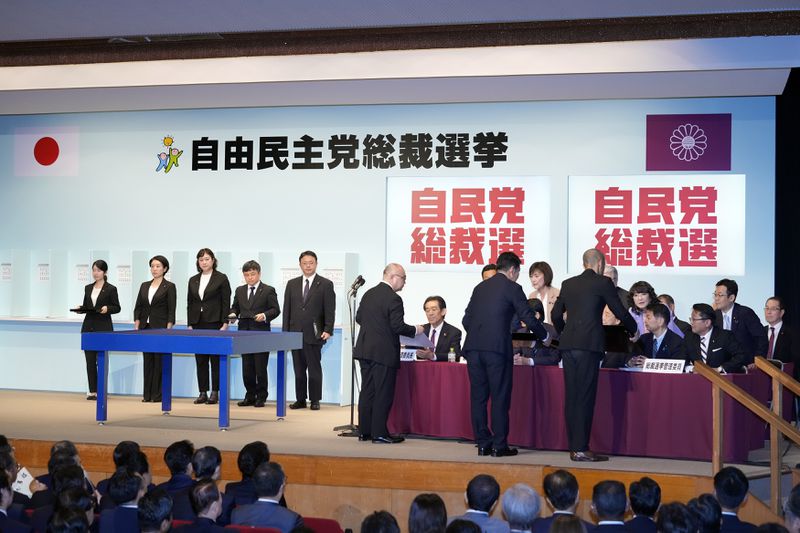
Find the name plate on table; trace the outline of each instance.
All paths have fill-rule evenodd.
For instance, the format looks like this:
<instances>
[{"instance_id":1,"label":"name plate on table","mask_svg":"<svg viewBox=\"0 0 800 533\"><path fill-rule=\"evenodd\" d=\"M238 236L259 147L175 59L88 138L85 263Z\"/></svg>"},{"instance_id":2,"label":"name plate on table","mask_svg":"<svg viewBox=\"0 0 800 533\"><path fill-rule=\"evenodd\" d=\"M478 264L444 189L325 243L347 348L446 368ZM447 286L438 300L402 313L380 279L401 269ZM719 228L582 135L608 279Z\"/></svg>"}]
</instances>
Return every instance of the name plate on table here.
<instances>
[{"instance_id":1,"label":"name plate on table","mask_svg":"<svg viewBox=\"0 0 800 533\"><path fill-rule=\"evenodd\" d=\"M401 347L400 354L400 361L416 361L416 349L409 349Z\"/></svg>"},{"instance_id":2,"label":"name plate on table","mask_svg":"<svg viewBox=\"0 0 800 533\"><path fill-rule=\"evenodd\" d=\"M665 359L647 359L642 368L642 372L673 374L679 374L684 372L685 360Z\"/></svg>"}]
</instances>

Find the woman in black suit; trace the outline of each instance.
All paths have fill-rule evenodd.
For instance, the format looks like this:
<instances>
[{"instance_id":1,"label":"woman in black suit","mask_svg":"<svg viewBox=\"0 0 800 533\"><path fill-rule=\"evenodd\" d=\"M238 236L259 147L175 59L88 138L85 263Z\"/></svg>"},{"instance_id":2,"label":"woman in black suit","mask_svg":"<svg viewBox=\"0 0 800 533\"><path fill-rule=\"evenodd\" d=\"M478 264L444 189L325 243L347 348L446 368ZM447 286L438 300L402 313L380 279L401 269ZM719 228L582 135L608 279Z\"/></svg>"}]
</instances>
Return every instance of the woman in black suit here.
<instances>
[{"instance_id":1,"label":"woman in black suit","mask_svg":"<svg viewBox=\"0 0 800 533\"><path fill-rule=\"evenodd\" d=\"M149 262L152 277L151 281L142 283L136 301L134 311L134 321L135 329L171 329L175 323L176 305L176 286L163 277L169 270L169 263L165 256L155 255ZM143 402L160 402L162 398L162 355L158 353L144 353Z\"/></svg>"},{"instance_id":2,"label":"woman in black suit","mask_svg":"<svg viewBox=\"0 0 800 533\"><path fill-rule=\"evenodd\" d=\"M105 260L97 260L92 265L92 275L94 282L86 286L83 302L79 309L85 316L80 333L91 332L100 332L113 331L111 315L120 312L121 308L119 303L118 294L116 287L107 282L108 265ZM98 375L97 374L97 351L85 351L86 367L89 389L86 400L96 400Z\"/></svg>"},{"instance_id":3,"label":"woman in black suit","mask_svg":"<svg viewBox=\"0 0 800 533\"><path fill-rule=\"evenodd\" d=\"M203 247L197 254L196 266L198 274L189 279L188 290L187 321L190 329L207 329L224 330L228 328L227 317L230 311L231 288L227 276L217 271L217 261L212 250ZM219 397L219 357L205 354L196 354L197 376L200 393L194 404L217 404ZM211 367L211 396L206 395L209 388L209 362Z\"/></svg>"}]
</instances>

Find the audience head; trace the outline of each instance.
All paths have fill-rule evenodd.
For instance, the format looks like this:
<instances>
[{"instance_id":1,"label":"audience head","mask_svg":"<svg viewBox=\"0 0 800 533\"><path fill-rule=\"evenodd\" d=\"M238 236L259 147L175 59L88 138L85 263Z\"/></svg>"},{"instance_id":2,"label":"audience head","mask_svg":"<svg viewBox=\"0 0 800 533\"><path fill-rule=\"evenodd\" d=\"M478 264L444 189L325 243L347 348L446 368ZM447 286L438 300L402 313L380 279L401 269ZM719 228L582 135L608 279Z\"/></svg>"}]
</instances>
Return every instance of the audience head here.
<instances>
[{"instance_id":1,"label":"audience head","mask_svg":"<svg viewBox=\"0 0 800 533\"><path fill-rule=\"evenodd\" d=\"M729 466L721 469L714 477L714 485L715 495L721 506L723 511L731 511L735 512L746 500L749 488L749 483L742 471L735 467Z\"/></svg>"},{"instance_id":2,"label":"audience head","mask_svg":"<svg viewBox=\"0 0 800 533\"><path fill-rule=\"evenodd\" d=\"M164 460L172 475L187 474L191 474L191 469L192 459L194 452L194 446L189 440L183 440L172 443L165 451L164 456Z\"/></svg>"},{"instance_id":3,"label":"audience head","mask_svg":"<svg viewBox=\"0 0 800 533\"><path fill-rule=\"evenodd\" d=\"M96 503L94 496L84 487L78 488L69 488L59 493L56 502L55 509L69 509L79 511L85 514L87 521L90 525L94 522L95 517L94 510Z\"/></svg>"},{"instance_id":4,"label":"audience head","mask_svg":"<svg viewBox=\"0 0 800 533\"><path fill-rule=\"evenodd\" d=\"M66 453L71 455L79 459L79 454L77 449L74 443L68 440L56 441L51 447L50 452L50 456L61 453Z\"/></svg>"},{"instance_id":5,"label":"audience head","mask_svg":"<svg viewBox=\"0 0 800 533\"><path fill-rule=\"evenodd\" d=\"M11 505L13 501L13 490L12 486L13 482L4 470L0 470L0 509L7 510Z\"/></svg>"},{"instance_id":6,"label":"audience head","mask_svg":"<svg viewBox=\"0 0 800 533\"><path fill-rule=\"evenodd\" d=\"M445 533L482 533L482 529L479 525L474 522L470 520L460 519L456 519L451 522L446 528Z\"/></svg>"},{"instance_id":7,"label":"audience head","mask_svg":"<svg viewBox=\"0 0 800 533\"><path fill-rule=\"evenodd\" d=\"M656 521L656 528L659 533L695 533L697 530L697 524L694 516L684 504L678 502L674 502L660 506Z\"/></svg>"},{"instance_id":8,"label":"audience head","mask_svg":"<svg viewBox=\"0 0 800 533\"><path fill-rule=\"evenodd\" d=\"M536 291L540 291L551 286L553 279L553 271L550 265L546 262L542 261L531 263L529 270L529 276L532 286Z\"/></svg>"},{"instance_id":9,"label":"audience head","mask_svg":"<svg viewBox=\"0 0 800 533\"><path fill-rule=\"evenodd\" d=\"M654 289L651 284L645 281L638 281L632 285L629 291L629 298L632 304L631 308L635 313L639 314L643 313L646 307L652 303L658 302Z\"/></svg>"},{"instance_id":10,"label":"audience head","mask_svg":"<svg viewBox=\"0 0 800 533\"><path fill-rule=\"evenodd\" d=\"M592 507L599 520L622 520L627 508L627 500L625 491L625 487L621 482L614 480L606 480L598 483L593 487L592 503Z\"/></svg>"},{"instance_id":11,"label":"audience head","mask_svg":"<svg viewBox=\"0 0 800 533\"><path fill-rule=\"evenodd\" d=\"M497 272L505 274L511 281L517 281L520 272L521 262L520 258L514 252L503 252L498 257L496 262L497 268Z\"/></svg>"},{"instance_id":12,"label":"audience head","mask_svg":"<svg viewBox=\"0 0 800 533\"><path fill-rule=\"evenodd\" d=\"M574 512L579 500L579 491L578 482L575 476L567 470L560 469L546 475L543 481L543 489L546 498L554 510Z\"/></svg>"},{"instance_id":13,"label":"audience head","mask_svg":"<svg viewBox=\"0 0 800 533\"><path fill-rule=\"evenodd\" d=\"M738 295L738 284L733 280L725 278L716 283L715 290L713 296L714 308L726 313L734 304Z\"/></svg>"},{"instance_id":14,"label":"audience head","mask_svg":"<svg viewBox=\"0 0 800 533\"><path fill-rule=\"evenodd\" d=\"M429 296L425 301L423 307L428 322L432 325L438 325L443 321L446 314L446 301L440 296Z\"/></svg>"},{"instance_id":15,"label":"audience head","mask_svg":"<svg viewBox=\"0 0 800 533\"><path fill-rule=\"evenodd\" d=\"M497 265L493 263L489 263L482 268L481 275L483 281L494 276L497 272Z\"/></svg>"},{"instance_id":16,"label":"audience head","mask_svg":"<svg viewBox=\"0 0 800 533\"><path fill-rule=\"evenodd\" d=\"M493 476L485 474L481 474L474 477L468 484L466 494L466 498L468 507L473 510L490 513L494 507L500 495L500 488L498 483Z\"/></svg>"},{"instance_id":17,"label":"audience head","mask_svg":"<svg viewBox=\"0 0 800 533\"><path fill-rule=\"evenodd\" d=\"M12 453L13 451L13 447L5 435L0 435L0 453L6 452L8 453Z\"/></svg>"},{"instance_id":18,"label":"audience head","mask_svg":"<svg viewBox=\"0 0 800 533\"><path fill-rule=\"evenodd\" d=\"M765 319L768 324L772 326L782 321L785 313L785 306L782 298L778 296L771 296L765 303L764 314L765 312Z\"/></svg>"},{"instance_id":19,"label":"audience head","mask_svg":"<svg viewBox=\"0 0 800 533\"><path fill-rule=\"evenodd\" d=\"M721 526L722 510L716 498L711 494L703 494L690 500L687 505L688 509L692 514L698 527L698 533L719 533Z\"/></svg>"},{"instance_id":20,"label":"audience head","mask_svg":"<svg viewBox=\"0 0 800 533\"><path fill-rule=\"evenodd\" d=\"M704 303L697 303L692 306L692 311L690 321L692 332L698 335L704 335L712 328L715 317L714 309L709 305Z\"/></svg>"},{"instance_id":21,"label":"audience head","mask_svg":"<svg viewBox=\"0 0 800 533\"><path fill-rule=\"evenodd\" d=\"M261 441L255 441L245 445L241 450L237 458L237 465L242 475L243 479L247 479L252 478L253 474L258 466L270 460L270 453L267 444Z\"/></svg>"},{"instance_id":22,"label":"audience head","mask_svg":"<svg viewBox=\"0 0 800 533\"><path fill-rule=\"evenodd\" d=\"M51 517L47 526L47 533L87 533L90 525L85 513L74 509L58 509Z\"/></svg>"},{"instance_id":23,"label":"audience head","mask_svg":"<svg viewBox=\"0 0 800 533\"><path fill-rule=\"evenodd\" d=\"M15 480L17 476L18 470L18 466L15 458L13 453L6 451L0 451L0 471L4 471L10 479Z\"/></svg>"},{"instance_id":24,"label":"audience head","mask_svg":"<svg viewBox=\"0 0 800 533\"><path fill-rule=\"evenodd\" d=\"M57 495L66 490L74 488L85 488L85 473L79 465L71 464L56 469L51 478L51 488L54 494Z\"/></svg>"},{"instance_id":25,"label":"audience head","mask_svg":"<svg viewBox=\"0 0 800 533\"><path fill-rule=\"evenodd\" d=\"M602 274L612 280L615 287L618 285L618 272L615 266L609 265L605 265L604 269Z\"/></svg>"},{"instance_id":26,"label":"audience head","mask_svg":"<svg viewBox=\"0 0 800 533\"><path fill-rule=\"evenodd\" d=\"M122 468L112 475L109 482L108 495L117 505L120 505L138 501L146 490L142 477L138 473Z\"/></svg>"},{"instance_id":27,"label":"audience head","mask_svg":"<svg viewBox=\"0 0 800 533\"><path fill-rule=\"evenodd\" d=\"M215 521L222 511L222 496L214 480L209 478L203 478L193 485L189 494L192 508L198 517L212 518Z\"/></svg>"},{"instance_id":28,"label":"audience head","mask_svg":"<svg viewBox=\"0 0 800 533\"><path fill-rule=\"evenodd\" d=\"M140 452L140 447L138 443L134 441L125 440L118 443L114 449L113 454L113 459L114 463L117 468L127 464L128 458L134 454Z\"/></svg>"},{"instance_id":29,"label":"audience head","mask_svg":"<svg viewBox=\"0 0 800 533\"><path fill-rule=\"evenodd\" d=\"M380 511L376 511L364 518L361 525L360 533L400 533L400 529L394 516L387 511L382 510Z\"/></svg>"},{"instance_id":30,"label":"audience head","mask_svg":"<svg viewBox=\"0 0 800 533\"><path fill-rule=\"evenodd\" d=\"M255 490L258 497L269 498L279 500L283 493L286 479L284 472L280 464L273 462L265 462L258 466L253 475Z\"/></svg>"},{"instance_id":31,"label":"audience head","mask_svg":"<svg viewBox=\"0 0 800 533\"><path fill-rule=\"evenodd\" d=\"M163 489L156 489L145 494L138 502L138 520L140 529L144 533L164 533L170 530L172 519L172 510L173 504L172 499L168 493Z\"/></svg>"},{"instance_id":32,"label":"audience head","mask_svg":"<svg viewBox=\"0 0 800 533\"><path fill-rule=\"evenodd\" d=\"M216 447L210 446L206 446L199 449L193 454L192 463L194 474L197 479L205 478L218 479L220 475L221 462L222 460L220 451Z\"/></svg>"},{"instance_id":33,"label":"audience head","mask_svg":"<svg viewBox=\"0 0 800 533\"><path fill-rule=\"evenodd\" d=\"M408 533L444 533L447 523L447 514L444 502L438 494L428 493L424 493L416 496L411 505L409 513L408 528Z\"/></svg>"},{"instance_id":34,"label":"audience head","mask_svg":"<svg viewBox=\"0 0 800 533\"><path fill-rule=\"evenodd\" d=\"M59 452L52 455L51 456L48 461L48 474L52 477L56 471L66 466L79 466L76 456L68 452Z\"/></svg>"},{"instance_id":35,"label":"audience head","mask_svg":"<svg viewBox=\"0 0 800 533\"><path fill-rule=\"evenodd\" d=\"M583 253L582 262L585 269L590 269L599 275L603 275L606 266L605 257L603 253L595 248L590 248Z\"/></svg>"},{"instance_id":36,"label":"audience head","mask_svg":"<svg viewBox=\"0 0 800 533\"><path fill-rule=\"evenodd\" d=\"M587 533L582 520L575 515L567 514L557 514L553 520L550 527L549 533Z\"/></svg>"},{"instance_id":37,"label":"audience head","mask_svg":"<svg viewBox=\"0 0 800 533\"><path fill-rule=\"evenodd\" d=\"M503 493L502 500L502 511L508 522L511 529L522 530L530 530L533 523L539 515L541 504L539 496L534 489L527 485L518 482Z\"/></svg>"},{"instance_id":38,"label":"audience head","mask_svg":"<svg viewBox=\"0 0 800 533\"><path fill-rule=\"evenodd\" d=\"M640 480L632 482L629 487L629 498L631 508L634 514L651 518L655 516L661 501L661 491L660 487L656 481L648 477L642 477ZM661 304L657 304L662 308L667 309Z\"/></svg>"}]
</instances>

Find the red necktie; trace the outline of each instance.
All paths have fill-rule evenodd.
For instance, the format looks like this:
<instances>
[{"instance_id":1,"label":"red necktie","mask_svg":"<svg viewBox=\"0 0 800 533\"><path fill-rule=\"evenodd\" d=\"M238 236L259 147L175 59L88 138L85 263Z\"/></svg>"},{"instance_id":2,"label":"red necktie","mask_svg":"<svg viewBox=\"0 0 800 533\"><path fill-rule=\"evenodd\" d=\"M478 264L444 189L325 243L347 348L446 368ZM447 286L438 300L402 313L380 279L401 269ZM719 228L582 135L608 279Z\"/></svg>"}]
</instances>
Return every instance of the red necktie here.
<instances>
[{"instance_id":1,"label":"red necktie","mask_svg":"<svg viewBox=\"0 0 800 533\"><path fill-rule=\"evenodd\" d=\"M432 344L433 344L435 350L436 342L436 331L434 328L431 333L431 335L430 339Z\"/></svg>"},{"instance_id":2,"label":"red necktie","mask_svg":"<svg viewBox=\"0 0 800 533\"><path fill-rule=\"evenodd\" d=\"M774 337L774 327L770 327L769 346L768 348L767 359L772 359L773 357L774 345L775 338Z\"/></svg>"}]
</instances>

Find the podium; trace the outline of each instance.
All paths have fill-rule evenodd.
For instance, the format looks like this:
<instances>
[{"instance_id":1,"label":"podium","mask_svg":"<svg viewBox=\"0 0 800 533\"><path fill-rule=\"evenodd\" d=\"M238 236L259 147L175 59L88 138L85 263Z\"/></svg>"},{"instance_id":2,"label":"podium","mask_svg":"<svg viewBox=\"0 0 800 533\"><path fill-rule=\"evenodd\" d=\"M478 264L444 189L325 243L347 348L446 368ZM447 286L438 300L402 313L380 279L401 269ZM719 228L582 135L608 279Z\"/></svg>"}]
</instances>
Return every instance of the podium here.
<instances>
[{"instance_id":1,"label":"podium","mask_svg":"<svg viewBox=\"0 0 800 533\"><path fill-rule=\"evenodd\" d=\"M220 390L218 423L220 430L227 430L230 425L230 358L235 355L272 351L277 353L277 418L284 418L286 413L286 350L302 348L302 332L292 332L228 331L176 329L149 329L131 331L82 333L81 338L81 350L97 351L98 382L96 420L102 426L107 420L108 380L108 359L110 351L162 353L162 412L167 414L171 411L172 399L172 353L193 353L212 354L220 359Z\"/></svg>"}]
</instances>

